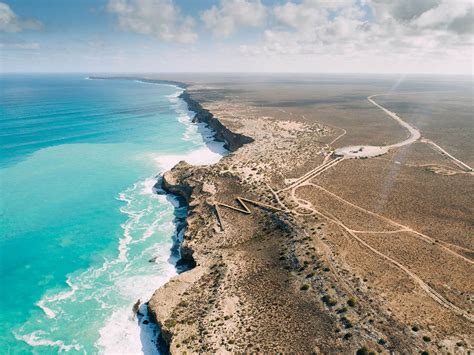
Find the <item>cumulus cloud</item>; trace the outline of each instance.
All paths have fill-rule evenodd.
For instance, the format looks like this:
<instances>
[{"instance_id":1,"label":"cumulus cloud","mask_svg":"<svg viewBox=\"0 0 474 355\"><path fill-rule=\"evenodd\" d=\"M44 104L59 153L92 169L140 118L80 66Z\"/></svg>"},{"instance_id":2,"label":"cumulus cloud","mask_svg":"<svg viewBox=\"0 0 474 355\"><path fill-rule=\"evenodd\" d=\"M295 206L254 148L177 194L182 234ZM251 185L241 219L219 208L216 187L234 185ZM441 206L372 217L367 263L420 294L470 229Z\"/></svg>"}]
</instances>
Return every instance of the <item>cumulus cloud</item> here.
<instances>
[{"instance_id":1,"label":"cumulus cloud","mask_svg":"<svg viewBox=\"0 0 474 355\"><path fill-rule=\"evenodd\" d=\"M262 4L260 0L221 0L219 6L214 5L209 9L201 13L201 18L207 28L211 30L215 36L223 38L231 35L237 31L241 27L260 27L265 24L266 14L266 7Z\"/></svg>"},{"instance_id":2,"label":"cumulus cloud","mask_svg":"<svg viewBox=\"0 0 474 355\"><path fill-rule=\"evenodd\" d=\"M338 1L306 0L299 2L294 0L273 6L273 15L278 25L264 31L262 43L254 46L245 45L241 47L241 51L251 54L265 53L284 54L314 54L329 55L340 54L348 57L360 55L390 53L407 55L411 53L418 54L451 51L463 47L463 54L467 46L473 46L473 6L470 1L428 0L367 0L363 1L351 0Z\"/></svg>"},{"instance_id":3,"label":"cumulus cloud","mask_svg":"<svg viewBox=\"0 0 474 355\"><path fill-rule=\"evenodd\" d=\"M453 32L460 35L469 34L474 32L474 17L473 4L470 2L445 2L429 9L423 13L413 21L413 25L420 29L439 30L443 31L446 30Z\"/></svg>"},{"instance_id":4,"label":"cumulus cloud","mask_svg":"<svg viewBox=\"0 0 474 355\"><path fill-rule=\"evenodd\" d=\"M382 20L390 18L403 22L408 22L414 20L427 11L441 4L441 0L400 0L396 1L384 0L371 0L369 3L375 12L379 20Z\"/></svg>"},{"instance_id":5,"label":"cumulus cloud","mask_svg":"<svg viewBox=\"0 0 474 355\"><path fill-rule=\"evenodd\" d=\"M275 29L269 29L264 32L265 46L267 50L290 54L326 51L331 47L337 47L343 51L344 44L350 45L355 41L367 36L369 26L368 22L364 19L365 13L361 10L356 1L329 1L307 0L300 3L289 2L274 7L273 11L275 18L282 27Z\"/></svg>"},{"instance_id":6,"label":"cumulus cloud","mask_svg":"<svg viewBox=\"0 0 474 355\"><path fill-rule=\"evenodd\" d=\"M37 20L31 19L27 19L21 18L15 14L8 4L0 2L0 32L10 32L12 33L30 29L33 30L38 30L43 27L41 22Z\"/></svg>"},{"instance_id":7,"label":"cumulus cloud","mask_svg":"<svg viewBox=\"0 0 474 355\"><path fill-rule=\"evenodd\" d=\"M197 35L194 29L194 20L189 16L184 16L176 5L170 0L109 0L107 10L117 16L119 26L122 30L149 35L167 42L192 43L197 40Z\"/></svg>"},{"instance_id":8,"label":"cumulus cloud","mask_svg":"<svg viewBox=\"0 0 474 355\"><path fill-rule=\"evenodd\" d=\"M369 3L372 7L379 21L394 21L403 26L416 30L449 31L461 35L473 32L474 15L472 2L468 0L449 1L447 0L416 0L418 1L406 0L391 1L385 0L371 0Z\"/></svg>"}]
</instances>

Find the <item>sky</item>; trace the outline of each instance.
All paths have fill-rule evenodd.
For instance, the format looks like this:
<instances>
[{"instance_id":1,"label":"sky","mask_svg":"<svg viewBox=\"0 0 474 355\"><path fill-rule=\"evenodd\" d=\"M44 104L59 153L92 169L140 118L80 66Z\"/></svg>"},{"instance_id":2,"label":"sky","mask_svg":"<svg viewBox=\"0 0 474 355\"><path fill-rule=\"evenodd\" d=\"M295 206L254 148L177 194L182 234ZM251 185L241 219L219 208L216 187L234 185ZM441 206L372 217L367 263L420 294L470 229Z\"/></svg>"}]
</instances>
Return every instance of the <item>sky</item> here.
<instances>
[{"instance_id":1,"label":"sky","mask_svg":"<svg viewBox=\"0 0 474 355\"><path fill-rule=\"evenodd\" d=\"M402 73L473 74L474 10L472 0L169 0L0 0L0 72L125 72L129 73L152 72L301 72L324 73Z\"/></svg>"}]
</instances>

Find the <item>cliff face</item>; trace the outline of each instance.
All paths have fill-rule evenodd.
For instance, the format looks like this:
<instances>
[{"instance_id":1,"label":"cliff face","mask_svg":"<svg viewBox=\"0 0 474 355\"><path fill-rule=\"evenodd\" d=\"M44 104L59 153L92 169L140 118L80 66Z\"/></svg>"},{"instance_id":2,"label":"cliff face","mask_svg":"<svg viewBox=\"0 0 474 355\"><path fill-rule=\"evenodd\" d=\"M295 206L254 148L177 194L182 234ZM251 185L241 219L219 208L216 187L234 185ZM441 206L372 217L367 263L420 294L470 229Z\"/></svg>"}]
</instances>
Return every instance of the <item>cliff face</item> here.
<instances>
[{"instance_id":1,"label":"cliff face","mask_svg":"<svg viewBox=\"0 0 474 355\"><path fill-rule=\"evenodd\" d=\"M187 289L187 285L193 282L193 276L199 268L192 269L172 279L166 284L156 291L148 304L150 318L160 326L161 330L160 339L158 339L161 349L166 353L169 349L173 335L175 325L171 314L180 301L183 292ZM180 197L186 201L188 212L188 216L186 220L186 230L182 241L179 246L181 261L195 266L195 260L193 256L194 251L188 244L190 240L189 215L193 213L193 209L190 204L194 187L190 185L187 179L192 173L193 167L185 162L181 161L169 171L164 174L161 181L161 188L166 192Z\"/></svg>"},{"instance_id":2,"label":"cliff face","mask_svg":"<svg viewBox=\"0 0 474 355\"><path fill-rule=\"evenodd\" d=\"M200 279L209 273L209 265L213 263L209 259L207 249L213 245L204 245L203 240L214 232L214 226L209 222L213 217L214 213L213 198L215 188L212 182L215 171L214 167L210 166L195 167L185 162L181 161L170 170L164 173L159 184L161 189L168 193L178 196L186 202L188 211L186 222L186 229L179 247L181 258L180 262L187 265L189 270L172 279L166 284L156 291L148 303L150 318L160 326L161 332L159 342L162 352L177 351L175 339L189 333L196 334L195 326L189 326L186 330L178 329L179 325L176 324L177 310L182 309L187 295L194 292L188 289L194 289L200 283ZM243 146L244 144L253 142L252 138L244 135L232 132L208 111L192 98L188 92L184 91L180 96L188 105L188 109L196 113L193 121L205 123L215 132L214 140L223 142L226 149L232 152ZM201 299L206 301L207 297L202 295ZM195 301L194 305L199 305L199 301Z\"/></svg>"},{"instance_id":3,"label":"cliff face","mask_svg":"<svg viewBox=\"0 0 474 355\"><path fill-rule=\"evenodd\" d=\"M189 319L197 317L202 310L199 300L206 302L210 296L206 293L201 294L200 282L202 278L209 274L209 265L213 262L209 260L207 249L212 245L203 243L212 233L211 221L213 212L212 193L207 190L203 179L213 175L212 167L194 167L182 161L162 176L161 188L166 192L179 196L186 201L188 211L186 221L186 229L179 247L181 258L180 262L188 266L188 271L180 274L156 291L148 303L150 318L157 323L161 329L160 339L157 340L162 352L177 352L176 339L198 332L194 324L183 324L182 320L177 320L183 316L183 311L188 312ZM189 300L189 295L194 295L198 300Z\"/></svg>"},{"instance_id":4,"label":"cliff face","mask_svg":"<svg viewBox=\"0 0 474 355\"><path fill-rule=\"evenodd\" d=\"M243 145L254 141L252 138L241 134L232 132L226 127L207 110L202 107L198 102L191 98L190 94L186 90L179 96L188 104L188 108L196 113L194 121L206 123L209 127L215 131L215 139L218 141L225 142L225 148L232 152L243 146Z\"/></svg>"},{"instance_id":5,"label":"cliff face","mask_svg":"<svg viewBox=\"0 0 474 355\"><path fill-rule=\"evenodd\" d=\"M195 184L192 179L194 167L184 161L181 161L170 170L163 175L161 183L161 188L166 192L182 198L186 202L188 215L186 219L186 228L189 227L190 216L194 215L195 201L193 201L193 191L195 187ZM196 264L193 255L193 249L188 245L189 237L187 239L188 231L185 231L183 238L179 246L180 256L181 260L178 262L181 264L187 265L187 269L193 268Z\"/></svg>"},{"instance_id":6,"label":"cliff face","mask_svg":"<svg viewBox=\"0 0 474 355\"><path fill-rule=\"evenodd\" d=\"M191 197L192 191L192 187L185 183L186 176L188 175L187 171L192 167L184 161L180 161L171 171L164 172L161 182L161 188L166 192L175 195L184 199L188 204Z\"/></svg>"}]
</instances>

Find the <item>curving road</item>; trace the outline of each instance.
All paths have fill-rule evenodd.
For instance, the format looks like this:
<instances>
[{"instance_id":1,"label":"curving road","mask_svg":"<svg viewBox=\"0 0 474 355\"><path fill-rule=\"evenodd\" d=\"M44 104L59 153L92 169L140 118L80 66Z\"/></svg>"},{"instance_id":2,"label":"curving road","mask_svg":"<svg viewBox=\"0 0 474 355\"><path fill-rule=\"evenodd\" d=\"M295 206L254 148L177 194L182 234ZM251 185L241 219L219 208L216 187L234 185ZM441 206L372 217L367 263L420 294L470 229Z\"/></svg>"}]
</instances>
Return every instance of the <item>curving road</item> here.
<instances>
[{"instance_id":1,"label":"curving road","mask_svg":"<svg viewBox=\"0 0 474 355\"><path fill-rule=\"evenodd\" d=\"M408 131L408 137L402 141L394 144L382 146L368 146L370 145L350 146L336 149L335 155L353 158L368 158L382 155L386 153L391 149L401 147L412 143L418 140L421 136L421 132L417 129L401 119L397 114L380 105L372 99L376 96L391 95L389 94L375 94L367 97L367 100L374 105L382 110L393 119Z\"/></svg>"}]
</instances>

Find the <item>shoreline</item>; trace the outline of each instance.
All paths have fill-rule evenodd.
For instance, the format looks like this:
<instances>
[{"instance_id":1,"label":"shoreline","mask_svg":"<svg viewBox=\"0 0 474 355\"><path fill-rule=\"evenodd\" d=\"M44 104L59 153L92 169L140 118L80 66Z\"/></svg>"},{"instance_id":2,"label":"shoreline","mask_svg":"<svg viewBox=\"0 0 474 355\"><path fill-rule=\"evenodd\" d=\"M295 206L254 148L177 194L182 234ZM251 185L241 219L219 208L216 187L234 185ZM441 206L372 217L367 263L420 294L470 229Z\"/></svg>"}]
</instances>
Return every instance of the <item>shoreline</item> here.
<instances>
[{"instance_id":1,"label":"shoreline","mask_svg":"<svg viewBox=\"0 0 474 355\"><path fill-rule=\"evenodd\" d=\"M215 132L215 138L217 141L224 142L224 147L231 152L234 152L245 144L252 143L254 139L245 135L233 132L226 127L223 123L207 110L203 108L199 102L191 98L190 94L185 89L179 97L187 103L189 110L196 113L196 114L192 121L208 124L206 125Z\"/></svg>"},{"instance_id":2,"label":"shoreline","mask_svg":"<svg viewBox=\"0 0 474 355\"><path fill-rule=\"evenodd\" d=\"M202 109L199 103L190 98L186 91L188 84L180 82L167 80L151 79L136 77L89 77L90 80L129 80L147 84L168 85L178 89L169 99L176 98L178 102L170 101L177 115L178 122L185 125L195 125L204 124L211 134L206 136L205 131L198 128L196 133L202 137L204 146L187 154L182 158L190 158L189 166L211 166L242 145L238 140L241 135L233 134L206 110ZM173 235L168 262L175 270L177 274L167 279L154 293L165 286L174 278L194 268L196 264L192 256L192 250L182 249L182 243L187 227L187 221L189 209L189 195L181 193L168 184L165 176L177 166L185 162L185 160L180 160L169 167L169 161L157 161L165 170L157 175L157 179L153 185L153 193L160 195L165 195L166 199L173 205L175 215L173 221L175 228ZM163 326L156 318L155 314L149 307L150 299L134 301L133 312L137 314L139 328L147 327L154 323L156 335L150 341L157 347L157 351L164 354L169 353L169 346L163 332ZM194 154L203 149L216 153L208 144L212 142L219 142L223 144L224 151L218 151L219 159L215 162L202 161ZM183 114L189 118L189 122L180 121ZM184 108L179 107L180 101L186 104ZM167 158L176 158L179 156L167 156ZM184 208L184 216L179 215ZM145 346L149 346L150 344L141 343Z\"/></svg>"},{"instance_id":3,"label":"shoreline","mask_svg":"<svg viewBox=\"0 0 474 355\"><path fill-rule=\"evenodd\" d=\"M127 343L131 346L125 349L150 349L145 338L150 331L151 325L143 328L135 316L132 320L130 308L137 299L148 300L158 286L176 274L174 260L170 259L170 251L175 230L173 222L175 208L168 204L164 196L152 197L152 188L156 182L156 175L169 169L166 164L175 161L181 156L195 160L216 160L216 149L220 150L223 144L214 144L215 149L206 147L210 135L204 126L191 123L195 113L188 112L186 104L178 97L182 92L182 87L162 85L161 89L143 88L138 90L152 90L152 100L161 100L170 113L166 122L172 135L168 141L169 149L162 152L160 148L156 149L160 153L153 155L153 150L141 149L139 153L140 168L146 169L137 174L137 179L128 179L122 188L112 191L115 195L110 195L110 199L117 208L117 238L111 246L111 258L92 262L85 267L67 274L64 287L49 288L48 292L40 296L34 306L40 313L39 319L46 319L54 324L61 321L60 312L74 311L72 299L76 298L81 300L93 293L93 300L101 305L110 305L108 312L94 312L98 315L85 320L96 330L97 337L91 340L78 338L69 342L64 336L64 347L72 347L79 351L81 346L107 352L118 348L113 344ZM46 333L36 332L39 327L29 330L35 323L25 323L12 335L17 341L32 347L63 349L61 343L55 343L56 332ZM136 213L140 207L145 208L150 203L156 205L145 216L142 231L137 229L139 219ZM115 285L114 298L111 302L106 298L111 285ZM116 273L115 265L126 265L124 272ZM148 324L146 313L141 308L144 324ZM140 255L127 256L130 250L138 251ZM137 87L137 82L130 82L127 87ZM152 216L160 228L153 228ZM147 265L147 259L156 259L155 263ZM114 87L119 83L111 82L105 87ZM87 285L96 285L96 288L88 287L81 288L83 283ZM183 148L173 149L173 141ZM141 265L134 262L142 256ZM157 139L156 133L152 132L151 138ZM147 244L145 242L151 234L154 234ZM88 86L96 86L90 80ZM161 147L159 140L154 146ZM86 81L78 77L77 81ZM169 97L168 93L172 93L174 97ZM178 225L177 233L181 232ZM166 95L161 97L160 92ZM82 321L83 317L77 319Z\"/></svg>"},{"instance_id":4,"label":"shoreline","mask_svg":"<svg viewBox=\"0 0 474 355\"><path fill-rule=\"evenodd\" d=\"M105 76L87 76L86 79L91 80L127 80L138 81L144 83L156 84L169 85L178 87L182 89L186 89L188 86L187 84L177 81L167 80L153 79L141 78L143 77L127 76L123 77L117 76L113 76L109 77Z\"/></svg>"},{"instance_id":5,"label":"shoreline","mask_svg":"<svg viewBox=\"0 0 474 355\"><path fill-rule=\"evenodd\" d=\"M187 226L186 215L182 216L183 210L187 215L188 206L186 200L180 196L166 190L163 185L163 177L166 172L184 159L189 160L192 165L205 166L214 163L217 154L219 160L228 154L229 150L222 145L223 151L219 146L212 147L212 142L226 142L220 139L216 139L216 131L209 127L207 123L196 119L197 113L190 109L188 102L181 97L187 85L180 82L165 80L148 79L137 77L90 77L89 80L126 80L146 84L170 86L176 89L175 93L167 96L171 106L176 114L177 122L186 127L186 132L183 136L177 138L186 141L190 138L187 134L197 134L202 140L203 145L184 154L158 156L155 160L161 168L159 174L152 178L152 194L161 195L171 204L174 211L173 223L174 229L171 240L171 246L168 251L167 264L175 270L174 274L169 275L156 287L160 288L167 284L171 279L191 269L195 266L192 261L182 257L181 248L181 242ZM139 341L144 349L149 349L145 352L152 352L167 353L167 346L162 341L160 325L156 322L148 306L149 299L157 289L146 298L142 299L129 299L133 304L132 311L137 320L136 324L140 330L140 337ZM188 132L189 128L198 126L195 132ZM199 123L205 124L204 128L198 127ZM149 260L150 263L156 261L154 257ZM201 156L202 152L206 155Z\"/></svg>"},{"instance_id":6,"label":"shoreline","mask_svg":"<svg viewBox=\"0 0 474 355\"><path fill-rule=\"evenodd\" d=\"M179 215L183 213L187 214L188 206L186 201L180 196L170 192L163 188L163 175L183 159L189 160L190 164L207 165L217 157L212 156L218 154L220 159L230 152L225 146L223 151L218 147L212 147L212 142L226 142L221 139L216 139L216 131L209 127L207 123L196 119L197 113L189 107L188 102L181 97L186 90L187 84L181 82L166 80L149 79L138 77L88 77L89 80L124 80L137 82L143 84L169 86L175 88L176 92L168 96L169 102L176 115L177 123L185 126L186 132L184 136L176 138L183 140L189 140L187 136L189 127L196 126L200 123L205 124L205 129L198 127L194 133L202 138L203 146L198 147L183 155L169 155L159 156L155 159L162 171L153 179L152 190L153 194L164 196L172 206L174 213L173 221L174 229L171 240L171 246L168 251L167 264L175 270L175 274L167 275L165 280L156 287L160 288L167 284L171 279L191 269L195 266L192 261L182 257L181 248L181 242L187 226L186 216ZM166 346L161 340L161 328L154 318L148 307L149 298L141 299L129 299L133 304L132 311L137 320L136 324L140 330L141 339L137 339L147 351L166 353ZM200 155L203 151L211 153L211 157ZM154 262L154 258L150 258L149 262ZM210 134L206 134L208 129ZM149 297L153 295L155 291Z\"/></svg>"},{"instance_id":7,"label":"shoreline","mask_svg":"<svg viewBox=\"0 0 474 355\"><path fill-rule=\"evenodd\" d=\"M184 161L180 161L169 170L164 172L159 178L154 187L157 191L162 191L176 199L179 203L178 208L186 208L186 216L178 221L176 225L176 231L172 249L178 254L175 265L178 275L170 279L163 285L158 288L155 293L166 287L171 281L184 273L188 272L195 268L197 264L193 256L194 252L193 249L183 245L184 236L188 227L188 218L190 210L190 202L193 191L191 187L173 181L172 172L181 167L191 167L192 165ZM253 142L253 138L232 132L207 110L203 108L199 102L191 98L185 88L178 97L185 102L189 111L195 114L192 120L193 123L204 123L209 129L213 131L213 140L224 143L224 148L230 153L234 152L245 144ZM147 312L151 321L157 324L159 331L157 342L159 351L165 354L169 353L170 344L173 334L166 325L165 322L150 305L151 299L146 302ZM211 166L217 163L206 164L205 166ZM219 161L226 156L225 154Z\"/></svg>"}]
</instances>

